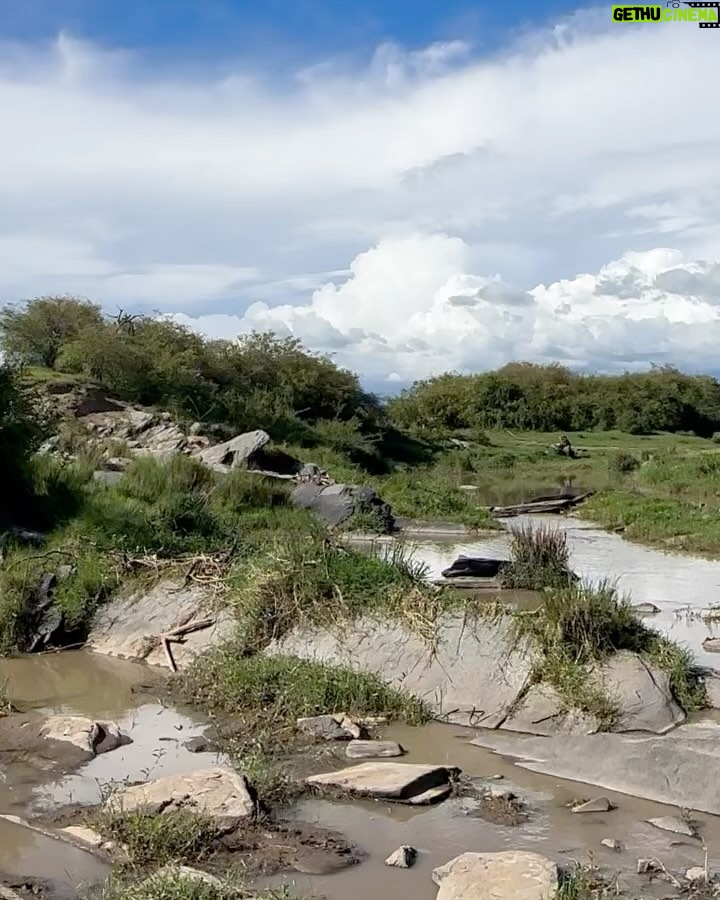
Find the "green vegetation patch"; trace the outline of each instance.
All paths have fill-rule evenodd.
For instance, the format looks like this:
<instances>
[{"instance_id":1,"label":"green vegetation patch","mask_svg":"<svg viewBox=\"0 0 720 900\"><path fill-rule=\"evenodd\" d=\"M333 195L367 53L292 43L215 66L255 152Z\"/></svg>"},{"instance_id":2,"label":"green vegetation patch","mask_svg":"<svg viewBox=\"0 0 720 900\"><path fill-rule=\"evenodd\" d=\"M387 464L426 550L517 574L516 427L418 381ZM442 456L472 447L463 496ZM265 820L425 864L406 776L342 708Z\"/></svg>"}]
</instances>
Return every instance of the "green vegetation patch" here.
<instances>
[{"instance_id":1,"label":"green vegetation patch","mask_svg":"<svg viewBox=\"0 0 720 900\"><path fill-rule=\"evenodd\" d=\"M575 577L570 568L570 555L566 533L558 529L543 526L536 528L530 525L511 528L510 559L509 564L504 567L500 576L503 587L509 589L536 590L563 587L572 583Z\"/></svg>"}]
</instances>

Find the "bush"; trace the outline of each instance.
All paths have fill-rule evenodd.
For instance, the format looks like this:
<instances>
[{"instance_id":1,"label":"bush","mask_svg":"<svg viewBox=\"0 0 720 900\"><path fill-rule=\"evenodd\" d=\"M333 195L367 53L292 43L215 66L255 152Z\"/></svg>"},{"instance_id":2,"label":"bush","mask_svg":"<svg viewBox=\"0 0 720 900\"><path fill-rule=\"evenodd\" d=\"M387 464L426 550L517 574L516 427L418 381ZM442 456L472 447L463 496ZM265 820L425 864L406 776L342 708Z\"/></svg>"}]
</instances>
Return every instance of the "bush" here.
<instances>
[{"instance_id":1,"label":"bush","mask_svg":"<svg viewBox=\"0 0 720 900\"><path fill-rule=\"evenodd\" d=\"M609 468L610 472L619 475L625 475L636 471L640 466L640 462L636 457L631 454L623 452L619 452L610 457L609 462Z\"/></svg>"}]
</instances>

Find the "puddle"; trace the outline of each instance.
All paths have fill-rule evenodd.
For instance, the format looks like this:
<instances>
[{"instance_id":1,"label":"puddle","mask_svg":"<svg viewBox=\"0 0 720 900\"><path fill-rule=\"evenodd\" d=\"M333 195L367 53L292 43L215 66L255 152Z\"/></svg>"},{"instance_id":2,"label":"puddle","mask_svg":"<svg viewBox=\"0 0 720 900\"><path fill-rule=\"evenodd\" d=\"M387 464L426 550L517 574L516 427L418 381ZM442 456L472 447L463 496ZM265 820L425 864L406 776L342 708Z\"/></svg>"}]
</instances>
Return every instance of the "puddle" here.
<instances>
[{"instance_id":1,"label":"puddle","mask_svg":"<svg viewBox=\"0 0 720 900\"><path fill-rule=\"evenodd\" d=\"M589 854L605 872L632 871L639 857L656 856L673 870L705 863L701 842L689 839L687 844L671 846L673 841L682 839L648 825L646 818L679 814L677 809L517 769L510 761L468 744L476 732L452 726L433 724L421 728L397 727L387 728L384 736L399 741L409 752L403 761L456 765L467 775L482 776L505 775L497 785L514 791L527 802L532 814L528 823L514 827L501 826L462 814L462 801L453 800L423 811L399 805L365 802L339 803L317 800L303 802L295 815L318 826L338 829L370 855L365 863L342 873L326 876L290 876L265 880L262 886L294 885L298 895L318 895L334 900L364 900L368 897L412 896L416 900L435 900L438 891L431 879L432 870L465 851L492 852L513 849L527 850L545 854L568 866L574 861L589 862ZM396 848L409 843L421 853L411 872L389 869L383 862ZM607 796L618 808L603 814L573 814L566 804L600 795ZM720 819L710 816L696 817L710 850L711 861L715 847L720 861ZM602 846L605 837L622 841L626 849L619 854ZM641 883L626 875L624 884L632 889ZM642 897L656 897L643 882ZM668 886L658 883L658 896L666 895Z\"/></svg>"},{"instance_id":2,"label":"puddle","mask_svg":"<svg viewBox=\"0 0 720 900\"><path fill-rule=\"evenodd\" d=\"M663 552L625 541L621 536L608 533L580 519L555 516L526 516L504 521L507 528L529 523L559 528L567 533L573 569L580 575L594 581L606 578L616 581L621 590L630 593L634 604L649 602L660 608L661 613L645 618L646 623L691 649L699 663L720 670L720 654L707 652L701 647L705 637L720 637L720 623L708 623L687 616L688 607L697 611L720 602L720 562ZM437 577L459 554L507 558L509 540L507 534L498 533L471 539L426 543L412 542L414 557L429 565L431 577Z\"/></svg>"}]
</instances>

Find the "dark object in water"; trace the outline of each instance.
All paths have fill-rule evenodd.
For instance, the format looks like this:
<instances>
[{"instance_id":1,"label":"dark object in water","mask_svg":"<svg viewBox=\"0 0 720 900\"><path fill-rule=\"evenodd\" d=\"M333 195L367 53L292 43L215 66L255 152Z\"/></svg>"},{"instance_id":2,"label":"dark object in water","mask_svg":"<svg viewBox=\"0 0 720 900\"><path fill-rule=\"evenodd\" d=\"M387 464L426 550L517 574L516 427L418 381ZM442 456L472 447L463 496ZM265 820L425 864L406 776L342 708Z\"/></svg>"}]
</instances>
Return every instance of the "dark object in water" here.
<instances>
[{"instance_id":1,"label":"dark object in water","mask_svg":"<svg viewBox=\"0 0 720 900\"><path fill-rule=\"evenodd\" d=\"M461 555L453 562L451 566L442 572L443 578L455 578L471 576L493 578L497 576L505 565L507 565L507 561L492 559L472 557Z\"/></svg>"},{"instance_id":2,"label":"dark object in water","mask_svg":"<svg viewBox=\"0 0 720 900\"><path fill-rule=\"evenodd\" d=\"M569 497L555 498L547 500L541 499L527 503L504 507L490 507L489 512L496 517L506 517L529 514L556 513L568 511L581 503L595 492L591 491L586 493Z\"/></svg>"}]
</instances>

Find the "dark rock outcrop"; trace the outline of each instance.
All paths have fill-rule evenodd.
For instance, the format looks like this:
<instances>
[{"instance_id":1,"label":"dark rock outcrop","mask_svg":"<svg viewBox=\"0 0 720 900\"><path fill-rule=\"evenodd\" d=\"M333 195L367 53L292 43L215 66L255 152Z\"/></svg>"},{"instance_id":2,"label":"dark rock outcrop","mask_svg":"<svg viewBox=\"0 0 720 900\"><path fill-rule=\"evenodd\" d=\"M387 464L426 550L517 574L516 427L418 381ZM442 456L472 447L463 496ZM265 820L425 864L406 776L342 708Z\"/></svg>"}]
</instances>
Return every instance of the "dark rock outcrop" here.
<instances>
[{"instance_id":1,"label":"dark rock outcrop","mask_svg":"<svg viewBox=\"0 0 720 900\"><path fill-rule=\"evenodd\" d=\"M344 484L323 485L312 482L298 484L292 492L291 501L297 507L309 509L332 526L342 525L356 515L370 514L376 516L388 533L394 530L395 521L390 506L382 500L374 489L367 487L360 487Z\"/></svg>"}]
</instances>

